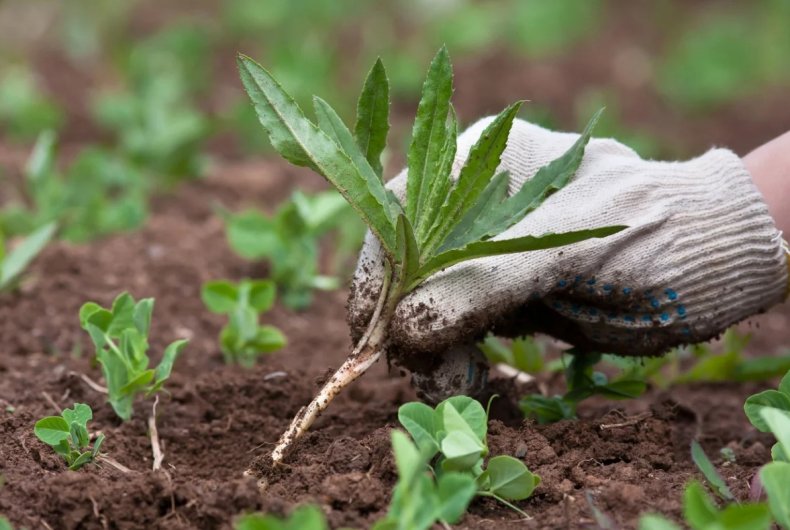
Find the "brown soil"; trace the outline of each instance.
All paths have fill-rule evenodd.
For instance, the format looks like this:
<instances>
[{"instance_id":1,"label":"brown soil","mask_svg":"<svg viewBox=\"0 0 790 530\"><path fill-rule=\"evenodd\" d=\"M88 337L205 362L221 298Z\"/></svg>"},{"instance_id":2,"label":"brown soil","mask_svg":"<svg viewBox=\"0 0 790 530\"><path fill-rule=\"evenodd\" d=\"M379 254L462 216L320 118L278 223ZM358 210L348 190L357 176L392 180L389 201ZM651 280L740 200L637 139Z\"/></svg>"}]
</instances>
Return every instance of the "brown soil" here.
<instances>
[{"instance_id":1,"label":"brown soil","mask_svg":"<svg viewBox=\"0 0 790 530\"><path fill-rule=\"evenodd\" d=\"M316 187L316 177L278 164L262 162L220 168L208 179L182 188L177 195L159 199L147 227L137 234L121 235L87 246L53 245L36 263L23 291L0 300L0 404L0 423L6 442L0 446L0 509L14 524L31 528L227 528L237 514L256 509L284 513L300 502L318 502L334 526L367 527L385 512L396 476L388 440L399 404L416 398L405 377L389 373L382 362L335 402L278 473L269 475L266 489L242 473L251 466L257 469L292 415L307 401L330 369L337 366L350 346L344 315L345 292L321 294L308 312L294 313L278 307L266 318L287 334L291 344L250 371L223 365L215 340L223 320L205 311L199 298L199 285L210 278L240 278L263 273L228 252L221 225L212 214L212 205L277 204L293 185ZM516 455L544 479L533 498L518 504L534 518L528 522L494 502L476 500L458 528L581 528L594 524L588 498L624 528L633 528L639 513L650 509L678 517L683 483L696 472L689 456L689 441L696 436L716 460L720 447L732 447L738 462L721 467L730 486L741 497L758 466L769 459L768 440L752 431L740 410L743 401L758 386L738 385L699 385L651 393L627 404L594 401L581 409L582 420L541 427L519 419L514 404L522 393L537 391L501 379L493 385L500 395L490 428L491 453ZM78 308L86 299L108 304L118 292L128 288L136 297L156 296L152 343L154 353L176 337L191 339L167 386L170 394L159 407L158 425L165 452L165 472L154 473L145 420L150 412L150 403L139 403L132 421L121 425L101 395L86 386L80 374L99 380L101 372L91 363L92 347L76 321ZM106 434L105 453L133 471L125 474L106 464L72 472L32 434L34 420L76 402L90 403L96 416L90 427Z\"/></svg>"}]
</instances>

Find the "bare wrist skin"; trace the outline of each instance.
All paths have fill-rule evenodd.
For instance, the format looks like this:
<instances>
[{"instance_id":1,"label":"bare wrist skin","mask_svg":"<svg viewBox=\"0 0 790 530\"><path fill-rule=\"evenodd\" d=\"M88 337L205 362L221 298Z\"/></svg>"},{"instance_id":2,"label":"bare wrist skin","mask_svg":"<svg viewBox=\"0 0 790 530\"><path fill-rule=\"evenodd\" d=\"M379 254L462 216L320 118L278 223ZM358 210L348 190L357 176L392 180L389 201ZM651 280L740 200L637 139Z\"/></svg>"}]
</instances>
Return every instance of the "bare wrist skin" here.
<instances>
[{"instance_id":1,"label":"bare wrist skin","mask_svg":"<svg viewBox=\"0 0 790 530\"><path fill-rule=\"evenodd\" d=\"M790 234L790 131L758 147L744 157L743 162L751 174L755 184L762 194L775 221L778 229L784 233L786 240Z\"/></svg>"}]
</instances>

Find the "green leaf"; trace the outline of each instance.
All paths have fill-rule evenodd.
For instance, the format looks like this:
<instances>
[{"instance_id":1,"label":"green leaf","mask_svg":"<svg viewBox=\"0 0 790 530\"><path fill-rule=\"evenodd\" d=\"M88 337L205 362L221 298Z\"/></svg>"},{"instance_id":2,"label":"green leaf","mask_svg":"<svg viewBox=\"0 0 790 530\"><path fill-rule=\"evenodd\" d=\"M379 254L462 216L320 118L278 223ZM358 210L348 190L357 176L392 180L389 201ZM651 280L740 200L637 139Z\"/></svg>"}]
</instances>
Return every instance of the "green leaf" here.
<instances>
[{"instance_id":1,"label":"green leaf","mask_svg":"<svg viewBox=\"0 0 790 530\"><path fill-rule=\"evenodd\" d=\"M395 256L395 227L386 192L381 181L366 179L356 168L350 159L333 140L307 119L294 101L267 71L248 57L240 56L238 62L243 84L255 107L262 125L267 131L273 146L285 158L296 165L310 167L330 181L346 199L380 240L384 249L391 256Z\"/></svg>"},{"instance_id":2,"label":"green leaf","mask_svg":"<svg viewBox=\"0 0 790 530\"><path fill-rule=\"evenodd\" d=\"M526 180L518 192L504 201L496 208L491 208L483 211L475 224L470 226L464 238L459 238L458 242L469 241L476 241L497 235L524 218L529 212L533 211L549 196L563 187L572 179L581 163L588 142L595 126L599 120L604 109L600 109L591 119L583 132L571 148L562 155L537 171L533 178ZM456 244L456 248L462 245Z\"/></svg>"},{"instance_id":3,"label":"green leaf","mask_svg":"<svg viewBox=\"0 0 790 530\"><path fill-rule=\"evenodd\" d=\"M446 241L447 237L464 217L468 211L474 207L500 164L502 154L505 148L512 124L523 102L519 101L506 108L488 125L470 151L468 158L449 196L443 205L434 224L431 228L425 247L431 252L437 248L441 251L455 249L459 246L450 246L457 242Z\"/></svg>"},{"instance_id":4,"label":"green leaf","mask_svg":"<svg viewBox=\"0 0 790 530\"><path fill-rule=\"evenodd\" d=\"M0 516L0 530L14 530L12 525L10 523L6 517L2 516Z\"/></svg>"},{"instance_id":5,"label":"green leaf","mask_svg":"<svg viewBox=\"0 0 790 530\"><path fill-rule=\"evenodd\" d=\"M105 438L105 434L99 434L95 440L91 451L92 457L95 460L100 454L100 450Z\"/></svg>"},{"instance_id":6,"label":"green leaf","mask_svg":"<svg viewBox=\"0 0 790 530\"><path fill-rule=\"evenodd\" d=\"M432 258L419 268L404 292L409 292L415 288L432 274L457 263L477 258L505 254L539 250L563 246L593 238L602 238L619 232L628 227L622 226L606 227L539 236L527 236L511 239L491 241L482 241L469 244L465 248L447 251Z\"/></svg>"},{"instance_id":7,"label":"green leaf","mask_svg":"<svg viewBox=\"0 0 790 530\"><path fill-rule=\"evenodd\" d=\"M176 359L188 342L187 340L182 339L173 342L164 351L163 356L159 364L155 370L155 375L153 387L147 391L147 395L151 395L160 390L164 383L169 379L174 363Z\"/></svg>"},{"instance_id":8,"label":"green leaf","mask_svg":"<svg viewBox=\"0 0 790 530\"><path fill-rule=\"evenodd\" d=\"M441 207L447 199L451 188L454 184L451 175L457 149L458 121L454 109L450 104L449 120L446 127L445 142L442 148L442 157L440 158L427 195L422 213L415 228L416 239L422 244L426 242L430 230L434 225L441 211Z\"/></svg>"},{"instance_id":9,"label":"green leaf","mask_svg":"<svg viewBox=\"0 0 790 530\"><path fill-rule=\"evenodd\" d=\"M693 528L698 529L702 529L716 522L718 515L718 511L709 498L701 484L696 481L691 481L686 487L684 493L684 516Z\"/></svg>"},{"instance_id":10,"label":"green leaf","mask_svg":"<svg viewBox=\"0 0 790 530\"><path fill-rule=\"evenodd\" d=\"M561 396L552 397L548 397L537 394L526 396L519 402L519 406L525 416L533 418L537 420L539 424L545 424L552 423L565 419L571 419L575 417L575 409L572 403L567 402Z\"/></svg>"},{"instance_id":11,"label":"green leaf","mask_svg":"<svg viewBox=\"0 0 790 530\"><path fill-rule=\"evenodd\" d=\"M69 425L75 423L83 427L86 427L88 422L93 418L92 409L88 405L80 403L76 403L72 409L67 408L62 411L62 416Z\"/></svg>"},{"instance_id":12,"label":"green leaf","mask_svg":"<svg viewBox=\"0 0 790 530\"><path fill-rule=\"evenodd\" d=\"M132 317L134 324L142 337L147 337L150 330L151 321L155 302L153 298L148 298L138 301L134 306Z\"/></svg>"},{"instance_id":13,"label":"green leaf","mask_svg":"<svg viewBox=\"0 0 790 530\"><path fill-rule=\"evenodd\" d=\"M77 470L86 464L92 461L92 453L89 451L87 451L82 453L73 461L69 467L70 470Z\"/></svg>"},{"instance_id":14,"label":"green leaf","mask_svg":"<svg viewBox=\"0 0 790 530\"><path fill-rule=\"evenodd\" d=\"M234 252L243 258L251 260L257 260L274 255L283 244L277 230L276 223L259 212L254 210L250 210L226 216L225 221L226 232L229 245Z\"/></svg>"},{"instance_id":15,"label":"green leaf","mask_svg":"<svg viewBox=\"0 0 790 530\"><path fill-rule=\"evenodd\" d=\"M790 412L774 408L763 408L760 412L760 414L774 436L781 445L783 454L790 455Z\"/></svg>"},{"instance_id":16,"label":"green leaf","mask_svg":"<svg viewBox=\"0 0 790 530\"><path fill-rule=\"evenodd\" d=\"M423 471L423 460L418 449L409 439L407 435L398 430L393 430L391 436L396 465L400 479L408 484L415 476Z\"/></svg>"},{"instance_id":17,"label":"green leaf","mask_svg":"<svg viewBox=\"0 0 790 530\"><path fill-rule=\"evenodd\" d=\"M133 395L137 392L145 388L155 378L155 371L150 369L137 374L127 383L120 388L120 393L123 395Z\"/></svg>"},{"instance_id":18,"label":"green leaf","mask_svg":"<svg viewBox=\"0 0 790 530\"><path fill-rule=\"evenodd\" d=\"M40 133L37 138L31 154L27 162L25 170L25 175L28 180L34 183L39 183L46 179L54 170L55 158L55 151L57 140L57 136L55 132L51 130L47 130Z\"/></svg>"},{"instance_id":19,"label":"green leaf","mask_svg":"<svg viewBox=\"0 0 790 530\"><path fill-rule=\"evenodd\" d=\"M403 283L408 282L411 277L417 272L420 264L420 255L418 245L416 241L412 227L405 214L401 214L397 217L396 234L397 247L401 253L398 257L397 261L400 267Z\"/></svg>"},{"instance_id":20,"label":"green leaf","mask_svg":"<svg viewBox=\"0 0 790 530\"><path fill-rule=\"evenodd\" d=\"M68 439L70 434L70 425L66 420L58 416L48 416L37 421L34 427L34 432L37 438L46 444L51 446L55 446Z\"/></svg>"},{"instance_id":21,"label":"green leaf","mask_svg":"<svg viewBox=\"0 0 790 530\"><path fill-rule=\"evenodd\" d=\"M525 465L518 459L505 455L500 455L490 459L485 472L488 482L487 491L506 500L522 500L528 498L540 482L540 477L531 473Z\"/></svg>"},{"instance_id":22,"label":"green leaf","mask_svg":"<svg viewBox=\"0 0 790 530\"><path fill-rule=\"evenodd\" d=\"M726 530L769 530L772 526L771 514L768 506L762 503L755 504L728 504L719 514L716 528L722 528Z\"/></svg>"},{"instance_id":23,"label":"green leaf","mask_svg":"<svg viewBox=\"0 0 790 530\"><path fill-rule=\"evenodd\" d=\"M424 204L432 186L433 179L440 177L437 172L443 153L447 131L446 124L452 93L452 70L448 50L443 46L431 62L423 86L412 133L412 138L407 155L408 173L406 199L406 214L413 226L419 226L425 211Z\"/></svg>"},{"instance_id":24,"label":"green leaf","mask_svg":"<svg viewBox=\"0 0 790 530\"><path fill-rule=\"evenodd\" d=\"M201 290L201 299L209 310L215 313L223 314L227 314L231 312L235 309L239 296L239 291L236 285L229 281L225 280L206 281Z\"/></svg>"},{"instance_id":25,"label":"green leaf","mask_svg":"<svg viewBox=\"0 0 790 530\"><path fill-rule=\"evenodd\" d=\"M476 400L466 396L454 396L445 400L436 407L436 412L441 423L439 428L449 432L453 430L460 430L469 432L482 442L485 443L487 431L487 419L486 412L482 405ZM452 411L444 411L448 407L452 408ZM446 423L449 416L450 424Z\"/></svg>"},{"instance_id":26,"label":"green leaf","mask_svg":"<svg viewBox=\"0 0 790 530\"><path fill-rule=\"evenodd\" d=\"M249 305L259 312L266 312L273 306L276 294L276 288L274 283L270 280L249 281L249 291L248 295L249 301Z\"/></svg>"},{"instance_id":27,"label":"green leaf","mask_svg":"<svg viewBox=\"0 0 790 530\"><path fill-rule=\"evenodd\" d=\"M446 470L463 471L470 471L480 462L484 454L485 448L481 442L472 434L468 432L459 430L448 431L446 436L441 440L441 451L445 458L442 462L442 469Z\"/></svg>"},{"instance_id":28,"label":"green leaf","mask_svg":"<svg viewBox=\"0 0 790 530\"><path fill-rule=\"evenodd\" d=\"M41 227L29 235L17 246L6 254L0 265L0 290L4 289L10 286L25 269L45 247L53 237L57 228L56 223L52 222Z\"/></svg>"},{"instance_id":29,"label":"green leaf","mask_svg":"<svg viewBox=\"0 0 790 530\"><path fill-rule=\"evenodd\" d=\"M269 353L283 348L287 343L287 339L280 330L272 326L261 326L258 329L250 345L261 353Z\"/></svg>"},{"instance_id":30,"label":"green leaf","mask_svg":"<svg viewBox=\"0 0 790 530\"><path fill-rule=\"evenodd\" d=\"M381 154L386 146L386 140L389 129L389 83L385 69L381 59L378 59L366 77L357 107L357 116L354 131L354 136L359 148L377 175L381 178L383 171L382 165L380 160Z\"/></svg>"},{"instance_id":31,"label":"green leaf","mask_svg":"<svg viewBox=\"0 0 790 530\"><path fill-rule=\"evenodd\" d=\"M285 519L281 519L271 515L251 514L240 517L235 523L233 527L236 530L327 530L328 527L323 514L318 507L311 505L307 505L298 508L292 512L291 516Z\"/></svg>"},{"instance_id":32,"label":"green leaf","mask_svg":"<svg viewBox=\"0 0 790 530\"><path fill-rule=\"evenodd\" d=\"M744 412L754 427L763 432L769 432L769 427L761 415L761 411L766 408L773 408L781 410L790 411L790 395L777 390L766 390L747 398L744 404Z\"/></svg>"},{"instance_id":33,"label":"green leaf","mask_svg":"<svg viewBox=\"0 0 790 530\"><path fill-rule=\"evenodd\" d=\"M614 400L623 399L635 399L645 392L647 385L645 381L635 380L620 380L604 385L599 385L595 387L595 393Z\"/></svg>"},{"instance_id":34,"label":"green leaf","mask_svg":"<svg viewBox=\"0 0 790 530\"><path fill-rule=\"evenodd\" d=\"M721 498L726 501L735 501L734 497L723 478L720 475L700 445L696 440L692 440L691 447L691 454L694 462L710 484Z\"/></svg>"},{"instance_id":35,"label":"green leaf","mask_svg":"<svg viewBox=\"0 0 790 530\"><path fill-rule=\"evenodd\" d=\"M787 530L790 529L790 489L787 487L790 482L790 463L784 462L775 462L765 465L759 472L760 479L767 495L770 508L772 514L777 523Z\"/></svg>"},{"instance_id":36,"label":"green leaf","mask_svg":"<svg viewBox=\"0 0 790 530\"><path fill-rule=\"evenodd\" d=\"M439 442L437 438L437 433L436 414L432 408L420 402L410 402L401 406L398 411L398 418L400 422L412 437L419 448L422 454L429 458L433 457L439 449Z\"/></svg>"},{"instance_id":37,"label":"green leaf","mask_svg":"<svg viewBox=\"0 0 790 530\"><path fill-rule=\"evenodd\" d=\"M493 177L488 183L478 198L476 202L466 213L447 236L445 246L449 248L457 248L462 247L471 242L479 241L488 235L489 229L487 218L494 212L498 211L507 194L510 174L506 171L502 171ZM485 223L480 225L477 223Z\"/></svg>"},{"instance_id":38,"label":"green leaf","mask_svg":"<svg viewBox=\"0 0 790 530\"><path fill-rule=\"evenodd\" d=\"M318 96L314 96L313 101L315 113L318 120L319 128L337 143L337 144L350 159L357 170L369 182L377 180L381 181L381 176L375 172L356 142L352 134L345 125L342 120L330 105L324 100Z\"/></svg>"},{"instance_id":39,"label":"green leaf","mask_svg":"<svg viewBox=\"0 0 790 530\"><path fill-rule=\"evenodd\" d=\"M477 489L474 479L470 476L465 474L454 472L445 472L437 480L438 508L437 518L451 524L458 522L465 512L468 506L475 494Z\"/></svg>"},{"instance_id":40,"label":"green leaf","mask_svg":"<svg viewBox=\"0 0 790 530\"><path fill-rule=\"evenodd\" d=\"M681 530L679 526L662 516L655 514L647 514L640 517L639 522L638 530Z\"/></svg>"}]
</instances>

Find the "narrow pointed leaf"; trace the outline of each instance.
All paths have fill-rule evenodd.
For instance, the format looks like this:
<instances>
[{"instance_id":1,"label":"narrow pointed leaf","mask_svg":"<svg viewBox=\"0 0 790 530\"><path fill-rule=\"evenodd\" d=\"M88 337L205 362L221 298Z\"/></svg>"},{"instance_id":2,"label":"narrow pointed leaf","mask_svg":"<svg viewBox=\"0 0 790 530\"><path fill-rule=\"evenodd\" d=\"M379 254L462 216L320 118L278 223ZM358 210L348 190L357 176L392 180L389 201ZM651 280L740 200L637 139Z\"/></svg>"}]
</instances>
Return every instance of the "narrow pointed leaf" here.
<instances>
[{"instance_id":1,"label":"narrow pointed leaf","mask_svg":"<svg viewBox=\"0 0 790 530\"><path fill-rule=\"evenodd\" d=\"M389 83L385 69L381 59L378 59L370 71L365 81L357 106L357 116L354 131L354 137L359 148L377 175L381 178L383 171L381 160L381 155L386 145L386 139L390 127L389 120Z\"/></svg>"},{"instance_id":2,"label":"narrow pointed leaf","mask_svg":"<svg viewBox=\"0 0 790 530\"><path fill-rule=\"evenodd\" d=\"M471 208L476 204L479 197L494 175L504 151L512 124L523 102L519 101L511 105L502 112L488 125L474 145L454 187L441 209L434 225L431 229L426 246L429 251L441 247L448 235Z\"/></svg>"},{"instance_id":3,"label":"narrow pointed leaf","mask_svg":"<svg viewBox=\"0 0 790 530\"><path fill-rule=\"evenodd\" d=\"M450 105L449 119L446 128L445 141L442 151L443 155L439 161L424 204L423 212L417 220L417 225L415 229L416 236L421 245L426 242L430 229L434 225L443 205L448 198L449 193L453 185L452 170L457 150L458 122L454 107Z\"/></svg>"},{"instance_id":4,"label":"narrow pointed leaf","mask_svg":"<svg viewBox=\"0 0 790 530\"><path fill-rule=\"evenodd\" d=\"M241 78L248 94L253 102L260 121L268 133L273 146L284 158L296 165L310 167L323 176L333 184L377 236L390 256L395 254L395 232L394 219L389 208L387 195L380 179L367 179L357 169L347 154L343 152L340 146L314 124L309 121L293 99L266 70L248 57L240 56L238 61Z\"/></svg>"},{"instance_id":5,"label":"narrow pointed leaf","mask_svg":"<svg viewBox=\"0 0 790 530\"><path fill-rule=\"evenodd\" d=\"M581 163L586 146L604 109L600 109L592 118L579 138L568 151L547 165L540 168L533 178L527 180L515 194L504 201L499 207L483 211L477 222L464 232L463 237L456 236L455 240L444 245L444 249L457 248L466 243L483 239L497 235L524 218L529 212L533 211L550 195L563 187L572 179Z\"/></svg>"},{"instance_id":6,"label":"narrow pointed leaf","mask_svg":"<svg viewBox=\"0 0 790 530\"><path fill-rule=\"evenodd\" d=\"M397 244L402 253L399 260L404 282L413 276L419 268L420 264L420 256L418 246L411 226L405 214L398 215L396 230L397 236Z\"/></svg>"},{"instance_id":7,"label":"narrow pointed leaf","mask_svg":"<svg viewBox=\"0 0 790 530\"><path fill-rule=\"evenodd\" d=\"M710 484L724 501L734 501L735 499L728 486L698 442L692 439L691 448L691 454L694 462Z\"/></svg>"},{"instance_id":8,"label":"narrow pointed leaf","mask_svg":"<svg viewBox=\"0 0 790 530\"><path fill-rule=\"evenodd\" d=\"M503 171L490 180L486 187L478 198L477 202L464 216L447 237L440 251L461 248L469 243L481 240L483 235L487 234L490 226L488 220L493 212L498 211L507 194L509 179L509 172Z\"/></svg>"},{"instance_id":9,"label":"narrow pointed leaf","mask_svg":"<svg viewBox=\"0 0 790 530\"><path fill-rule=\"evenodd\" d=\"M6 288L15 280L45 247L54 236L57 226L54 221L34 231L29 235L16 247L8 252L0 264L0 289Z\"/></svg>"},{"instance_id":10,"label":"narrow pointed leaf","mask_svg":"<svg viewBox=\"0 0 790 530\"><path fill-rule=\"evenodd\" d=\"M465 248L447 251L432 258L417 271L412 281L407 287L406 292L411 291L432 274L449 266L472 259L483 257L545 249L563 246L593 238L602 238L616 233L626 228L625 226L606 227L539 236L526 236L512 239L492 241L483 241L469 244Z\"/></svg>"},{"instance_id":11,"label":"narrow pointed leaf","mask_svg":"<svg viewBox=\"0 0 790 530\"><path fill-rule=\"evenodd\" d=\"M148 391L148 395L151 395L159 390L170 375L175 361L188 342L187 340L182 339L171 343L166 349L160 362L155 371L154 386Z\"/></svg>"},{"instance_id":12,"label":"narrow pointed leaf","mask_svg":"<svg viewBox=\"0 0 790 530\"><path fill-rule=\"evenodd\" d=\"M446 124L452 92L452 70L449 54L446 48L442 47L431 62L422 90L422 95L418 107L407 157L408 168L406 214L414 226L419 225L419 221L424 212L424 204L428 191L432 186L432 181L437 175L436 171L440 162L447 132Z\"/></svg>"}]
</instances>

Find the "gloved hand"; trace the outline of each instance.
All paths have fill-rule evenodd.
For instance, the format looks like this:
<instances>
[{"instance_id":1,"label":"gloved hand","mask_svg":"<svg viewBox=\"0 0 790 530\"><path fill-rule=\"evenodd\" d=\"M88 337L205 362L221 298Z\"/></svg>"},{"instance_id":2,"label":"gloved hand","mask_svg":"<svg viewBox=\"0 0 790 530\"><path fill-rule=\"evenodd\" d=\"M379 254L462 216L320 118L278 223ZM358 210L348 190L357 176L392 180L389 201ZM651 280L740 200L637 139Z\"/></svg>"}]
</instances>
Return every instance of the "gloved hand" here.
<instances>
[{"instance_id":1,"label":"gloved hand","mask_svg":"<svg viewBox=\"0 0 790 530\"><path fill-rule=\"evenodd\" d=\"M457 264L433 276L399 303L390 329L388 350L401 365L428 373L448 348L478 340L489 330L511 337L541 330L587 350L634 356L656 355L676 345L710 339L730 325L782 301L788 290L788 263L782 240L761 196L739 158L727 149L715 149L687 162L661 162L642 160L633 150L611 139L590 140L581 167L570 183L497 239L626 224L629 228L605 239L593 239L561 248L477 259ZM521 120L515 120L499 170L509 170L511 194L542 167L565 152L577 138L576 134L552 132ZM358 265L349 302L349 320L353 335L360 336L370 316L381 284L383 259L378 241L368 234ZM459 137L455 177L473 144L492 117L475 123ZM387 184L397 194L404 193L405 171Z\"/></svg>"}]
</instances>

